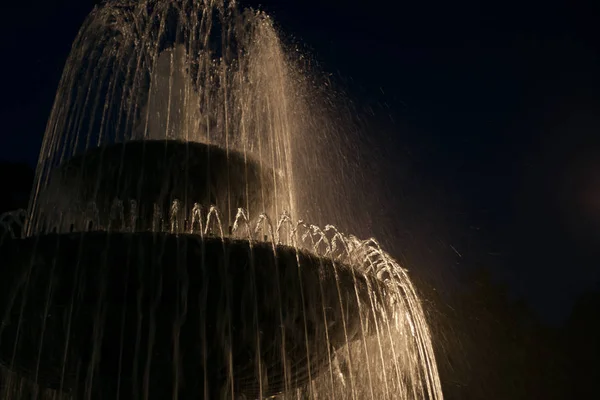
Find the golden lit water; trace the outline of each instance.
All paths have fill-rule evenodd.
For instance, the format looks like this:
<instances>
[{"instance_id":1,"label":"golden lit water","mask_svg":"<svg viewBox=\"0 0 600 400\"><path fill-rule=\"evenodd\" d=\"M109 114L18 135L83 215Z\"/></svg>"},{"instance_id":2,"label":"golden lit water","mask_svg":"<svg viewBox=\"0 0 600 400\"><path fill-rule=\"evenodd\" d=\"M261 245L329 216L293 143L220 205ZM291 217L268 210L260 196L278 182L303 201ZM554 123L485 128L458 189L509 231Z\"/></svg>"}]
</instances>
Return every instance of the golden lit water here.
<instances>
[{"instance_id":1,"label":"golden lit water","mask_svg":"<svg viewBox=\"0 0 600 400\"><path fill-rule=\"evenodd\" d=\"M286 307L276 300L281 335L292 340L297 334L287 327L301 322L302 330L324 332L326 342L319 356L326 368L313 371L308 350L306 356L308 383L296 384L287 372L291 349L281 346L279 353L286 391L276 394L281 399L442 399L442 394L428 325L418 296L405 270L381 248L375 239L364 240L339 232L333 225L319 227L300 220L309 186L302 184L312 172L299 162L316 132L309 133L324 116L311 116L306 80L282 44L269 16L254 10L240 10L236 3L222 0L130 1L110 1L89 14L76 39L63 73L42 145L23 238L12 238L8 222L3 222L2 241L34 240L51 235L78 235L82 243L98 234L141 234L152 232L174 237L187 235L241 241L249 246L270 246L274 252L288 248L327 260L329 282L324 279L314 287L300 287L302 302ZM76 397L63 381L71 336L60 346L66 357L56 359L56 370L63 370L62 391L41 387L41 355L45 352L47 320L51 317L43 306L35 329L28 325L34 317L24 314L34 277L34 261L15 286L14 298L4 305L0 348L12 348L11 356L0 359L1 397L8 399L52 399ZM93 371L102 354L97 351L83 368L89 375L79 396L92 399L99 385ZM33 352L35 371L18 371L15 366L25 353L22 344L26 335L37 337ZM94 349L102 342L101 333L108 319L125 317L102 314L102 300L94 314ZM351 267L355 285L350 291L336 280L338 268ZM243 398L233 388L237 378L232 365L221 398ZM311 303L304 299L335 287L335 302ZM60 318L70 330L77 298L75 293ZM147 383L133 382L132 398L152 398ZM343 321L343 345L332 347L333 322ZM176 378L181 371L178 356L187 350L175 340L172 371ZM269 391L268 374L257 374L258 398ZM183 313L172 328L175 339L183 321L199 317ZM199 191L207 197L195 200L191 189L200 179L204 182ZM262 348L256 348L250 360L260 371ZM335 170L328 176L310 178L332 181L330 189L335 194ZM297 275L312 267L297 260ZM180 309L187 309L186 291L182 288ZM2 333L17 327L10 343ZM306 333L300 347L313 348ZM256 321L265 304L255 304ZM356 284L376 279L377 287ZM285 285L272 295L282 297L286 290ZM52 286L50 282L46 304L51 303ZM150 335L162 328L149 324ZM310 327L310 321L318 321L322 326ZM143 318L159 318L151 312ZM257 327L252 335L262 335ZM179 398L175 388L171 398ZM198 268L209 268L200 261Z\"/></svg>"}]
</instances>

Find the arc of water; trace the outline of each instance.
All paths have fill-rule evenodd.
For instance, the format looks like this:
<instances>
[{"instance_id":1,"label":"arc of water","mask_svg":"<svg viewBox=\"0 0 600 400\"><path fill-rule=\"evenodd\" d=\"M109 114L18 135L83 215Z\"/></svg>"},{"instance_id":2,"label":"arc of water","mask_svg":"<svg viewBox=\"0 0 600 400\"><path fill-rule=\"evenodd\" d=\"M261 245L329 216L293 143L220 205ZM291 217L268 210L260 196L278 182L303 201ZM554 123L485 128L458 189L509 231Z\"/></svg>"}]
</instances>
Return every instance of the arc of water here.
<instances>
[{"instance_id":1,"label":"arc of water","mask_svg":"<svg viewBox=\"0 0 600 400\"><path fill-rule=\"evenodd\" d=\"M170 229L171 233L178 233L179 231L179 214L181 205L179 199L174 199L171 205L170 212Z\"/></svg>"},{"instance_id":2,"label":"arc of water","mask_svg":"<svg viewBox=\"0 0 600 400\"><path fill-rule=\"evenodd\" d=\"M211 224L211 220L214 218L216 220L218 231L219 229L218 235L219 233L220 237L224 237L223 230L220 217L219 212L215 205L210 207L207 217L207 220L205 228L204 235L208 235Z\"/></svg>"},{"instance_id":3,"label":"arc of water","mask_svg":"<svg viewBox=\"0 0 600 400\"><path fill-rule=\"evenodd\" d=\"M290 230L288 233L288 240L291 245L293 245L293 229L294 225L292 219L290 215L286 210L281 215L278 221L276 230L277 234L277 243L282 244L281 237L281 232L284 225L287 225Z\"/></svg>"},{"instance_id":4,"label":"arc of water","mask_svg":"<svg viewBox=\"0 0 600 400\"><path fill-rule=\"evenodd\" d=\"M271 220L267 214L261 213L256 223L254 231L255 235L258 235L261 231L263 226L266 225L268 229L267 228L267 233L268 234L264 235L265 242L268 237L273 245L276 243L275 234Z\"/></svg>"},{"instance_id":5,"label":"arc of water","mask_svg":"<svg viewBox=\"0 0 600 400\"><path fill-rule=\"evenodd\" d=\"M190 229L190 233L194 233L196 224L200 225L199 226L199 231L202 235L203 233L203 228L201 210L202 210L200 205L201 204L196 202L193 206L191 213L192 213Z\"/></svg>"},{"instance_id":6,"label":"arc of water","mask_svg":"<svg viewBox=\"0 0 600 400\"><path fill-rule=\"evenodd\" d=\"M15 225L21 231L23 230L25 222L25 210L17 210L0 214L0 245L7 234L12 238L18 237L13 228Z\"/></svg>"},{"instance_id":7,"label":"arc of water","mask_svg":"<svg viewBox=\"0 0 600 400\"><path fill-rule=\"evenodd\" d=\"M237 233L240 228L241 223L246 229L246 237L252 244L253 238L254 240L249 220L247 214L243 208L238 208L232 229L233 234Z\"/></svg>"}]
</instances>

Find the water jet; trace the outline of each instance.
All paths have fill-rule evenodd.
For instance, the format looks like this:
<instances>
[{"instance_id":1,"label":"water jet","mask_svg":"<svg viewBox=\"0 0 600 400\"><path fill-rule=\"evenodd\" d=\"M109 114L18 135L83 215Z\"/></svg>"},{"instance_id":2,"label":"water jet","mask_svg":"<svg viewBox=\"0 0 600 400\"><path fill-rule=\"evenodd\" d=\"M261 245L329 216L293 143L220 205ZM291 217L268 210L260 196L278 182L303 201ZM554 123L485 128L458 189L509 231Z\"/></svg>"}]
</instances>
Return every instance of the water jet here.
<instances>
[{"instance_id":1,"label":"water jet","mask_svg":"<svg viewBox=\"0 0 600 400\"><path fill-rule=\"evenodd\" d=\"M333 398L440 399L441 392L427 325L417 295L406 273L373 239L364 241L342 233L331 225L321 228L299 220L294 175L294 140L301 136L303 121L296 113L309 107L295 85L298 79L268 15L252 10L239 11L235 2L178 0L174 1L109 1L90 14L76 39L63 73L43 143L23 232L6 231L0 239L0 312L0 368L2 398L15 399L33 394L38 398L102 399L107 398L200 399Z\"/></svg>"}]
</instances>

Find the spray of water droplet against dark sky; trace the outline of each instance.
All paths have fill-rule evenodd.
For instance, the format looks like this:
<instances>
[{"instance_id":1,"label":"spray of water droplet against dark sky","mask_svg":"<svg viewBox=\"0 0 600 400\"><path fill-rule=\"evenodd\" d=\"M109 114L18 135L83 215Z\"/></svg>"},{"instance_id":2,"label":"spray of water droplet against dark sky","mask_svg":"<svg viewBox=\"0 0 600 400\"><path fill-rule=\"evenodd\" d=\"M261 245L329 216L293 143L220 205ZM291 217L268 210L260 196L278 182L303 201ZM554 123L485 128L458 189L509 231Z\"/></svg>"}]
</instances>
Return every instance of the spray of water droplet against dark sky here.
<instances>
[{"instance_id":1,"label":"spray of water droplet against dark sky","mask_svg":"<svg viewBox=\"0 0 600 400\"><path fill-rule=\"evenodd\" d=\"M269 15L224 0L168 1L111 1L95 9L87 18L74 43L61 80L42 146L23 239L2 236L7 257L14 263L16 282L5 298L6 311L0 335L3 363L9 384L3 387L4 398L19 398L26 390L43 397L60 393L77 398L133 394L134 398L179 397L183 393L234 399L238 396L327 399L441 399L442 395L428 325L416 293L407 274L374 240L360 240L336 229L360 224L361 218L349 212L355 176L343 176L351 170L351 134L343 129L352 125L336 107L333 95L294 58L297 54L284 47ZM173 374L162 387L155 379L165 370ZM303 221L317 221L323 228ZM28 347L37 351L26 355Z\"/></svg>"}]
</instances>

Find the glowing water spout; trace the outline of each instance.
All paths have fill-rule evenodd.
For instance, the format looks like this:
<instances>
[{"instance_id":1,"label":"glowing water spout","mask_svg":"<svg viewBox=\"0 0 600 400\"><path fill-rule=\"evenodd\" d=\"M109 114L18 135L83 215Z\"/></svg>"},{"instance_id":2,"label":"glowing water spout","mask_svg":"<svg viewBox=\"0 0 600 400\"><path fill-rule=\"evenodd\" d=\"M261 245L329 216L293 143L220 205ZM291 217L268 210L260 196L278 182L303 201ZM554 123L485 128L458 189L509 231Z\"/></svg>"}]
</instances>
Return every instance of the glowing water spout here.
<instances>
[{"instance_id":1,"label":"glowing water spout","mask_svg":"<svg viewBox=\"0 0 600 400\"><path fill-rule=\"evenodd\" d=\"M33 397L39 399L184 399L361 399L420 400L443 398L426 318L407 272L373 240L360 240L328 224L324 228L299 220L297 175L313 173L296 168L297 144L319 134L307 106L303 77L285 50L270 18L260 11L239 10L235 2L220 0L113 0L95 9L87 18L74 43L62 77L41 150L25 228L20 219L0 215L0 398L9 400ZM325 179L334 182L334 170Z\"/></svg>"}]
</instances>

